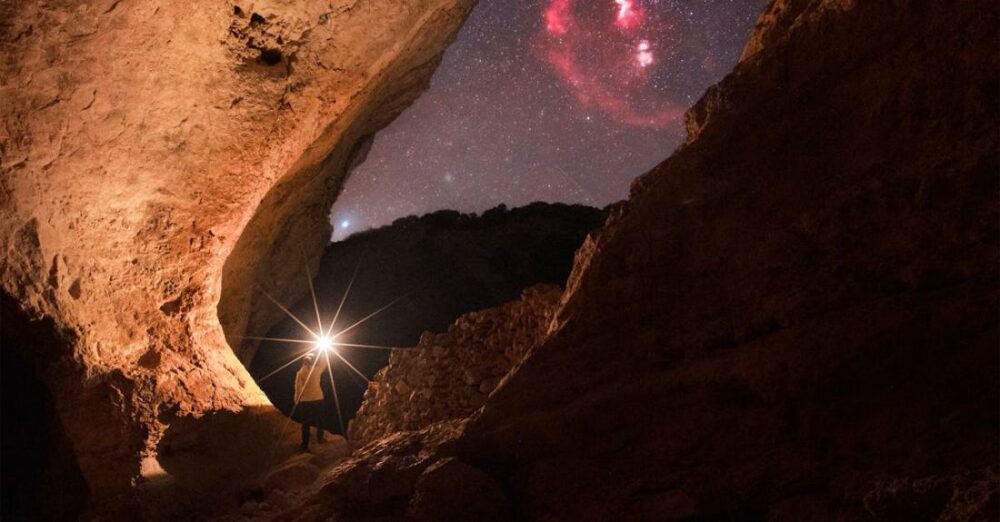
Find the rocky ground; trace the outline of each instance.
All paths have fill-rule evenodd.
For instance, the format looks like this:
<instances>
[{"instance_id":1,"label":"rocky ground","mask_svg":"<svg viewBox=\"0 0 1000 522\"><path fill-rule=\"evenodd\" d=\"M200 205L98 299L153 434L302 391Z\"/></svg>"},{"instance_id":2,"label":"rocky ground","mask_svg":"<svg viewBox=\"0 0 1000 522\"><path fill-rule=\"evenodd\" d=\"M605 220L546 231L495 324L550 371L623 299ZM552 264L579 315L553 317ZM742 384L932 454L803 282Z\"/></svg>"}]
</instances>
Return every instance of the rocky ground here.
<instances>
[{"instance_id":1,"label":"rocky ground","mask_svg":"<svg viewBox=\"0 0 1000 522\"><path fill-rule=\"evenodd\" d=\"M347 457L350 453L349 445L343 437L336 435L328 436L324 443L312 443L309 452L295 452L265 472L254 486L241 492L241 502L237 510L213 518L222 521L271 520L288 510L304 502L309 496L317 493L323 482L319 479ZM292 427L297 429L298 425Z\"/></svg>"}]
</instances>

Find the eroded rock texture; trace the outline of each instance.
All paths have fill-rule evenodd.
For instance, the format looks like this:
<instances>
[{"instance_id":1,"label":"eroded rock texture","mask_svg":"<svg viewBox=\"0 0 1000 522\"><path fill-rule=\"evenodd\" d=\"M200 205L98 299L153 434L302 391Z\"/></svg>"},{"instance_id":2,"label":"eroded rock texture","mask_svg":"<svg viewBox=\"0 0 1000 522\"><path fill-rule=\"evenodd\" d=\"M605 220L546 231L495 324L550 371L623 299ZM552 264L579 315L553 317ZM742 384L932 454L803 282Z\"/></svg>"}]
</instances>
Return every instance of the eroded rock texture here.
<instances>
[{"instance_id":1,"label":"eroded rock texture","mask_svg":"<svg viewBox=\"0 0 1000 522\"><path fill-rule=\"evenodd\" d=\"M520 300L497 307L464 315L458 319L443 333L425 333L416 347L393 352L386 367L379 371L369 385L361 409L349 426L348 435L352 441L364 443L400 431L418 430L436 422L468 416L485 403L489 395L509 372L543 339L562 292L560 287L552 285L538 285L524 290Z\"/></svg>"},{"instance_id":2,"label":"eroded rock texture","mask_svg":"<svg viewBox=\"0 0 1000 522\"><path fill-rule=\"evenodd\" d=\"M421 92L441 53L473 4L473 0L421 0L298 2L65 2L7 2L0 6L0 206L0 242L5 250L0 276L5 306L4 333L47 383L59 423L72 443L72 452L88 485L94 513L130 514L139 506L134 492L177 487L198 496L251 473L254 441L271 437L276 414L226 343L239 348L243 335L264 333L281 311L262 305L261 286L288 303L306 288L302 265L314 267L329 236L326 214L348 168L362 158L372 135ZM225 471L233 461L247 467L235 475Z\"/></svg>"},{"instance_id":3,"label":"eroded rock texture","mask_svg":"<svg viewBox=\"0 0 1000 522\"><path fill-rule=\"evenodd\" d=\"M495 516L531 520L989 520L997 513L998 389L998 161L997 9L990 1L913 0L895 3L842 0L773 0L735 71L705 96L690 113L687 145L635 184L632 194L595 238L583 245L550 336L495 390L481 411L444 436L430 428L374 442L336 472L326 490L300 516L307 519L336 513L341 521L417 516L412 505L453 504L446 492L418 491L421 474L455 459L499 484L507 503L484 494ZM393 498L373 499L358 482L368 486L392 485Z\"/></svg>"}]
</instances>

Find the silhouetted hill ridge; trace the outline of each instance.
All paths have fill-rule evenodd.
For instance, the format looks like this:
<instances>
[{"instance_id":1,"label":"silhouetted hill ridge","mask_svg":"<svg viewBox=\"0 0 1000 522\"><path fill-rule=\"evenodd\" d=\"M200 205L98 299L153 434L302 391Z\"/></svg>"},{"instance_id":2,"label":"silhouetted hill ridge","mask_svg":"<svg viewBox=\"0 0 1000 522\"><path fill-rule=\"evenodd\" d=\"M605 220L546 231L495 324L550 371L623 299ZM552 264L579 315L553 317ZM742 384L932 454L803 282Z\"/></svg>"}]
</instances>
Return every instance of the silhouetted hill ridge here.
<instances>
[{"instance_id":1,"label":"silhouetted hill ridge","mask_svg":"<svg viewBox=\"0 0 1000 522\"><path fill-rule=\"evenodd\" d=\"M534 203L509 210L504 204L477 215L448 210L397 219L390 225L356 234L328 246L314 282L323 317L333 317L343 294L351 285L336 330L346 327L385 306L390 306L350 332L344 342L399 347L415 346L424 331L444 331L459 315L516 300L524 288L540 283L566 284L575 252L589 232L603 224L607 211L581 205ZM257 380L279 366L304 345L263 342L250 367ZM350 417L359 404L364 388L362 380L343 367L334 376L339 381L338 392L346 417ZM260 383L276 405L288 412L295 365ZM386 364L388 352L342 347L344 355L369 377ZM268 336L278 338L303 338L302 328L289 319L272 328ZM291 309L310 324L315 321L311 297L305 297Z\"/></svg>"}]
</instances>

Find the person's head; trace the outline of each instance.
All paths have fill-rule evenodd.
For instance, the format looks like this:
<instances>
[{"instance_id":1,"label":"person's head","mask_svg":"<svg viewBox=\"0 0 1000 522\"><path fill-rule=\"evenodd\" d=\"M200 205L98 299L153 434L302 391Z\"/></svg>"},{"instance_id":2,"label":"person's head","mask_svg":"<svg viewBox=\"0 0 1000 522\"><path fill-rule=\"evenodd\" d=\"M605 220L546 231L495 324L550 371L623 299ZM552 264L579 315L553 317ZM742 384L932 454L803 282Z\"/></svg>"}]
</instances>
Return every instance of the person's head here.
<instances>
[{"instance_id":1,"label":"person's head","mask_svg":"<svg viewBox=\"0 0 1000 522\"><path fill-rule=\"evenodd\" d=\"M308 367L313 365L315 360L315 355L312 353L307 353L302 359L301 367Z\"/></svg>"}]
</instances>

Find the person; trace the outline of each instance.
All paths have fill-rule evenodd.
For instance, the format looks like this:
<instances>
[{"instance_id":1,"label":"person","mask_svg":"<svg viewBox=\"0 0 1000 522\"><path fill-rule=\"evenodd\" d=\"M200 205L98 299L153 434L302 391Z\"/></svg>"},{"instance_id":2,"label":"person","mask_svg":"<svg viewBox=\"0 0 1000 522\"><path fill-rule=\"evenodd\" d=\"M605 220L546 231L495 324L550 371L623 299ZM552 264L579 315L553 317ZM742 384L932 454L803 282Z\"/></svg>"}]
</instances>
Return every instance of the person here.
<instances>
[{"instance_id":1,"label":"person","mask_svg":"<svg viewBox=\"0 0 1000 522\"><path fill-rule=\"evenodd\" d=\"M316 364L316 355L309 353L303 359L295 378L295 417L301 424L301 442L300 451L305 452L309 451L310 428L315 426L317 441L322 443L325 439L323 426L324 416L324 395L321 385L321 380L324 370L321 364Z\"/></svg>"}]
</instances>

